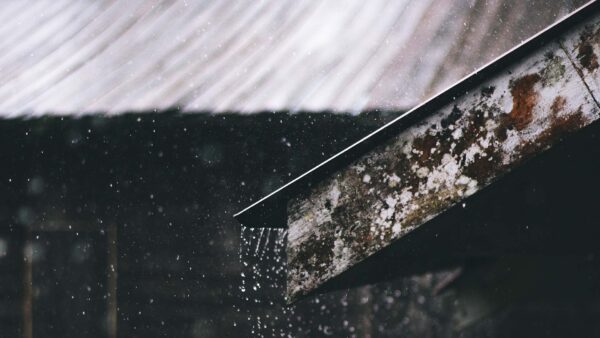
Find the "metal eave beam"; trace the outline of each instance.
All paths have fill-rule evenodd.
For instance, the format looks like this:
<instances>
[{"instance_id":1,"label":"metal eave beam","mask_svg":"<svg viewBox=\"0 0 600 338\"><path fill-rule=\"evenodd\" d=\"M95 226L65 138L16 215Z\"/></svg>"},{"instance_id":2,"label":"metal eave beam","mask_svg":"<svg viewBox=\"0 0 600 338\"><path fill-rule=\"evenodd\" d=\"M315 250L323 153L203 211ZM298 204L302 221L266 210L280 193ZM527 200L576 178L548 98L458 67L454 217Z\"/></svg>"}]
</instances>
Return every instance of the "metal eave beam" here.
<instances>
[{"instance_id":1,"label":"metal eave beam","mask_svg":"<svg viewBox=\"0 0 600 338\"><path fill-rule=\"evenodd\" d=\"M245 226L288 227L288 296L292 300L311 291L398 240L467 198L488 186L529 159L553 146L559 139L596 121L599 116L598 98L600 37L599 2L592 1L562 20L531 38L448 89L379 129L236 215Z\"/></svg>"}]
</instances>

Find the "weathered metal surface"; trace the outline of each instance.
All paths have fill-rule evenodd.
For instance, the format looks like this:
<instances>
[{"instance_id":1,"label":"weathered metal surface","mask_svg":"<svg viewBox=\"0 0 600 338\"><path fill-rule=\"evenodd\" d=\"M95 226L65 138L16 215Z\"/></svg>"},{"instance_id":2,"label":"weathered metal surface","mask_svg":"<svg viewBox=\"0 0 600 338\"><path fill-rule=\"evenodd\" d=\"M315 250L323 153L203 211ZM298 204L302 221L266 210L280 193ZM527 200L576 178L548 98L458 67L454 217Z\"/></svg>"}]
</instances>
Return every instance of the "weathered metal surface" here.
<instances>
[{"instance_id":1,"label":"weathered metal surface","mask_svg":"<svg viewBox=\"0 0 600 338\"><path fill-rule=\"evenodd\" d=\"M10 0L2 2L0 37L0 115L7 116L54 114L117 113L175 108L185 111L252 112L267 110L319 110L356 111L373 108L408 109L567 13L587 0L526 1L514 0L467 1L463 0L393 0L305 2L292 1L175 1L171 0L89 1L49 0L27 1ZM523 11L536 14L522 16Z\"/></svg>"},{"instance_id":2,"label":"weathered metal surface","mask_svg":"<svg viewBox=\"0 0 600 338\"><path fill-rule=\"evenodd\" d=\"M578 26L571 34L562 41L562 48L566 51L581 77L585 80L586 85L593 95L597 102L600 97L600 66L599 62L600 50L600 20L599 22L583 23Z\"/></svg>"},{"instance_id":3,"label":"weathered metal surface","mask_svg":"<svg viewBox=\"0 0 600 338\"><path fill-rule=\"evenodd\" d=\"M371 255L485 187L523 162L550 147L567 134L583 127L598 119L599 108L593 94L599 80L596 73L600 18L596 16L586 25L578 26L562 37L544 46L483 83L371 151L344 169L313 187L309 192L291 199L288 205L288 297L293 299L314 289L326 281Z\"/></svg>"}]
</instances>

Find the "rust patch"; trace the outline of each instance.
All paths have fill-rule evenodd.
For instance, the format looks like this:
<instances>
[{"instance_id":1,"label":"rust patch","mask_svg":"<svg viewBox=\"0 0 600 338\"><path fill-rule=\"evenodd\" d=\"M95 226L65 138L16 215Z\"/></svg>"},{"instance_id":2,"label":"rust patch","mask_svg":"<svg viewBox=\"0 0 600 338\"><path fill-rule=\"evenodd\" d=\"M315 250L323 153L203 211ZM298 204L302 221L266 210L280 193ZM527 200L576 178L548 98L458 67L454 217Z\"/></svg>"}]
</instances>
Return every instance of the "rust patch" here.
<instances>
[{"instance_id":1,"label":"rust patch","mask_svg":"<svg viewBox=\"0 0 600 338\"><path fill-rule=\"evenodd\" d=\"M578 52L578 58L581 65L589 71L593 71L598 68L598 62L597 57L593 50L593 47L589 44L585 43L580 45Z\"/></svg>"},{"instance_id":2,"label":"rust patch","mask_svg":"<svg viewBox=\"0 0 600 338\"><path fill-rule=\"evenodd\" d=\"M570 132L577 130L581 128L586 124L581 107L580 107L578 111L574 113L563 116L554 116L552 121L551 130L555 133L561 135L565 133Z\"/></svg>"},{"instance_id":3,"label":"rust patch","mask_svg":"<svg viewBox=\"0 0 600 338\"><path fill-rule=\"evenodd\" d=\"M533 109L537 100L537 94L534 89L535 84L542 78L537 74L528 74L514 81L510 87L513 100L513 106L508 115L510 125L519 130L526 128L533 121Z\"/></svg>"},{"instance_id":4,"label":"rust patch","mask_svg":"<svg viewBox=\"0 0 600 338\"><path fill-rule=\"evenodd\" d=\"M438 143L438 139L436 135L428 134L420 138L415 139L413 144L413 148L417 153L418 158L419 162L423 165L431 165L440 162L442 154L437 147Z\"/></svg>"},{"instance_id":5,"label":"rust patch","mask_svg":"<svg viewBox=\"0 0 600 338\"><path fill-rule=\"evenodd\" d=\"M553 102L550 108L551 108L551 112L553 116L554 116L558 113L563 110L566 104L566 98L562 96L557 96L553 101Z\"/></svg>"},{"instance_id":6,"label":"rust patch","mask_svg":"<svg viewBox=\"0 0 600 338\"><path fill-rule=\"evenodd\" d=\"M479 182L487 182L490 178L490 173L498 172L503 169L502 159L502 155L496 148L490 147L486 156L478 155L480 154L475 155L473 162L465 167L463 171L464 174L475 179Z\"/></svg>"},{"instance_id":7,"label":"rust patch","mask_svg":"<svg viewBox=\"0 0 600 338\"><path fill-rule=\"evenodd\" d=\"M480 108L476 108L469 111L466 119L462 122L463 130L462 132L463 134L459 139L454 141L455 142L455 146L451 153L454 155L460 155L464 153L466 149L470 147L480 137L485 133L485 130L481 128L485 123L484 113Z\"/></svg>"},{"instance_id":8,"label":"rust patch","mask_svg":"<svg viewBox=\"0 0 600 338\"><path fill-rule=\"evenodd\" d=\"M522 145L521 152L526 156L535 153L541 149L547 148L569 133L577 130L586 125L586 120L580 107L576 112L572 112L561 116L556 115L559 112L554 109L555 103L559 106L561 101L558 96L551 107L550 125L538 138L535 142L528 142ZM566 101L563 98L563 105ZM563 109L564 107L559 108Z\"/></svg>"},{"instance_id":9,"label":"rust patch","mask_svg":"<svg viewBox=\"0 0 600 338\"><path fill-rule=\"evenodd\" d=\"M314 271L321 274L328 270L328 265L332 263L333 259L333 244L331 238L320 238L313 234L312 233L305 243L305 248L296 251L289 263L294 266L298 266L305 271Z\"/></svg>"},{"instance_id":10,"label":"rust patch","mask_svg":"<svg viewBox=\"0 0 600 338\"><path fill-rule=\"evenodd\" d=\"M593 44L597 39L597 31L595 35L591 29L586 29L580 37L580 41L578 47L578 53L577 58L581 66L591 72L595 70L599 67L598 58L594 51Z\"/></svg>"}]
</instances>

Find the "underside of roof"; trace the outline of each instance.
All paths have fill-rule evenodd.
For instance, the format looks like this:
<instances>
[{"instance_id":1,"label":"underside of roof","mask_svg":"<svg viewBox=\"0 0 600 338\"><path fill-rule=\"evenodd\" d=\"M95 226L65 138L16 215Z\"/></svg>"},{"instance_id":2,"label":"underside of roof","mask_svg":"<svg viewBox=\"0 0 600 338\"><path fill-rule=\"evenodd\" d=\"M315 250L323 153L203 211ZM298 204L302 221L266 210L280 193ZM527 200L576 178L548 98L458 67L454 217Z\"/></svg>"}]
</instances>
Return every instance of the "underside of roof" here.
<instances>
[{"instance_id":1,"label":"underside of roof","mask_svg":"<svg viewBox=\"0 0 600 338\"><path fill-rule=\"evenodd\" d=\"M0 35L0 115L7 116L52 114L114 113L176 109L184 111L249 112L272 110L326 110L355 112L366 109L406 109L434 94L575 8L585 1L492 1L434 0L416 1L400 0L302 2L289 0L281 1L88 1L46 0L32 1L3 1Z\"/></svg>"}]
</instances>

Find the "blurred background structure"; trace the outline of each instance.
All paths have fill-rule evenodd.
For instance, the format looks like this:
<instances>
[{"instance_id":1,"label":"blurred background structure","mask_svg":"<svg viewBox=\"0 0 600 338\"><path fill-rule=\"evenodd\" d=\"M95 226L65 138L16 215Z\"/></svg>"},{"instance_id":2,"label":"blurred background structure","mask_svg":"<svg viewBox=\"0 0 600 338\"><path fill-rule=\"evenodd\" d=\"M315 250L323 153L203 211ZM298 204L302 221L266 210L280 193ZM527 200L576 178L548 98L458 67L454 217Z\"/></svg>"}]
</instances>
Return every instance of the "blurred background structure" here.
<instances>
[{"instance_id":1,"label":"blurred background structure","mask_svg":"<svg viewBox=\"0 0 600 338\"><path fill-rule=\"evenodd\" d=\"M0 272L0 337L234 337L258 335L417 336L496 335L501 328L509 335L516 315L508 311L484 322L469 319L456 322L450 303L434 295L449 271L335 293L298 304L291 319L271 325L272 318L286 315L268 303L250 304L241 294L240 230L231 214L301 173L402 112L453 83L581 5L585 1L461 1L357 1L309 2L287 1L6 1L0 11L0 159ZM566 311L543 308L546 318L531 309L515 323L534 320L534 327L548 331ZM578 316L568 307L575 323L589 323L593 318ZM248 312L265 314L261 322L250 316Z\"/></svg>"},{"instance_id":2,"label":"blurred background structure","mask_svg":"<svg viewBox=\"0 0 600 338\"><path fill-rule=\"evenodd\" d=\"M260 111L319 111L356 112L372 109L405 110L443 89L581 5L585 1L498 1L430 1L335 1L327 3L287 1L95 1L41 1L30 3L10 1L3 5L0 38L3 54L0 60L0 112L12 116L21 115L144 112L173 109L189 112L205 111L250 113Z\"/></svg>"}]
</instances>

